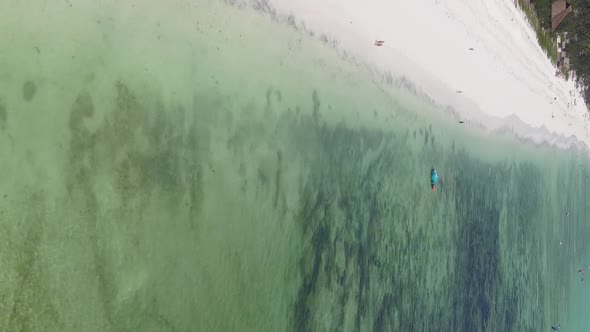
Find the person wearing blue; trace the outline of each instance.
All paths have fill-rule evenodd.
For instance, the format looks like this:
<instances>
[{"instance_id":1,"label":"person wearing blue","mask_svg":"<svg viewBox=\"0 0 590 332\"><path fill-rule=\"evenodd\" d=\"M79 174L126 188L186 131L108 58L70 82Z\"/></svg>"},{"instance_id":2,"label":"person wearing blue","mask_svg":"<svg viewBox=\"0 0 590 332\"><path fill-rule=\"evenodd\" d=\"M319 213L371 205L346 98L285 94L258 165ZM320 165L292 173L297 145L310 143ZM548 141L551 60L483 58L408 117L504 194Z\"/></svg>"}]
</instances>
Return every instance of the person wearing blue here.
<instances>
[{"instance_id":1,"label":"person wearing blue","mask_svg":"<svg viewBox=\"0 0 590 332\"><path fill-rule=\"evenodd\" d=\"M436 185L438 182L438 176L437 171L434 167L432 168L431 169L431 186L433 193L436 189Z\"/></svg>"}]
</instances>

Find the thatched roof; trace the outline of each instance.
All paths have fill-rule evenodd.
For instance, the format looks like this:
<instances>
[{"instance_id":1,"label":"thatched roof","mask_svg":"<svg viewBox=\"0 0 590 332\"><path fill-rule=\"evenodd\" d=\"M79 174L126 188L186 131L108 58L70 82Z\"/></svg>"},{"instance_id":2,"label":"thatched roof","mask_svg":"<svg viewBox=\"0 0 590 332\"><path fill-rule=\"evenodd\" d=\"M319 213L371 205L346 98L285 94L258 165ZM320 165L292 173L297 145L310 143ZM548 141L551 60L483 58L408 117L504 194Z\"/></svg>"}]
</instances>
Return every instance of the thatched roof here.
<instances>
[{"instance_id":1,"label":"thatched roof","mask_svg":"<svg viewBox=\"0 0 590 332\"><path fill-rule=\"evenodd\" d=\"M572 6L564 0L554 0L552 4L551 22L552 26L552 31L554 31L568 14L570 14L573 10Z\"/></svg>"}]
</instances>

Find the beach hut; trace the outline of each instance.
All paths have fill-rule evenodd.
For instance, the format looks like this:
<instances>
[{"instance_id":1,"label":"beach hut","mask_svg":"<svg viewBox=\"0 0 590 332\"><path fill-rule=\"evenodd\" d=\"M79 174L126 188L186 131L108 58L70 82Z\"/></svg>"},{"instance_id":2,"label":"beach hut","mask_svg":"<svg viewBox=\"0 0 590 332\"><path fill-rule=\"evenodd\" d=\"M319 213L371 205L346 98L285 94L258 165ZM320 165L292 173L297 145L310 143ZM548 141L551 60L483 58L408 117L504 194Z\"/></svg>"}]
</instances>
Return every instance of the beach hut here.
<instances>
[{"instance_id":1,"label":"beach hut","mask_svg":"<svg viewBox=\"0 0 590 332\"><path fill-rule=\"evenodd\" d=\"M569 14L573 11L572 5L564 0L555 0L552 2L551 21L552 27L552 31L556 31L555 30L563 20Z\"/></svg>"}]
</instances>

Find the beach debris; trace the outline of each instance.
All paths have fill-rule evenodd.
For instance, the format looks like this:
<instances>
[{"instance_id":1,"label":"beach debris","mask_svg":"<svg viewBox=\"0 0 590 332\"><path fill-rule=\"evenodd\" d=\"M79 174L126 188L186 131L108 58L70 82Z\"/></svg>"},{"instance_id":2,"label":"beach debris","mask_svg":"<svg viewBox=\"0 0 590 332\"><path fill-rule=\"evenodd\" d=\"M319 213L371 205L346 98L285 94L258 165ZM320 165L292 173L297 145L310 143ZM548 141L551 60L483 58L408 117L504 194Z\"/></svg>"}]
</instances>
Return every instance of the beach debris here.
<instances>
[{"instance_id":1,"label":"beach debris","mask_svg":"<svg viewBox=\"0 0 590 332\"><path fill-rule=\"evenodd\" d=\"M377 46L381 46L385 43L384 42L383 40L375 40L375 41L374 45Z\"/></svg>"}]
</instances>

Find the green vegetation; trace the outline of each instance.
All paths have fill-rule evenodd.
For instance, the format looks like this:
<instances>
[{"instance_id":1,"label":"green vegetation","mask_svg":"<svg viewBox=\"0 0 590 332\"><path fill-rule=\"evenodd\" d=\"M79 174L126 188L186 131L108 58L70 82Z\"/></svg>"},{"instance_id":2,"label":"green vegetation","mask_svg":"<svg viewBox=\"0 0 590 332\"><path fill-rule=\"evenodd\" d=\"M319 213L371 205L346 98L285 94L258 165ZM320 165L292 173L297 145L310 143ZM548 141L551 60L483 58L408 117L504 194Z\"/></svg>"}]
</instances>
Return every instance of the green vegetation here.
<instances>
[{"instance_id":1,"label":"green vegetation","mask_svg":"<svg viewBox=\"0 0 590 332\"><path fill-rule=\"evenodd\" d=\"M583 0L572 0L571 3L574 9L574 14L568 16L558 28L559 31L568 31L568 38L570 41L566 47L566 50L570 59L571 69L575 71L578 83L582 86L586 103L590 105L590 91L589 87L590 83L590 23L590 2Z\"/></svg>"},{"instance_id":2,"label":"green vegetation","mask_svg":"<svg viewBox=\"0 0 590 332\"><path fill-rule=\"evenodd\" d=\"M534 0L534 10L539 20L540 26L547 31L551 31L551 15L552 5L551 5L554 0Z\"/></svg>"},{"instance_id":3,"label":"green vegetation","mask_svg":"<svg viewBox=\"0 0 590 332\"><path fill-rule=\"evenodd\" d=\"M549 19L547 24L544 19L539 19L540 13L537 7L534 8L527 5L524 0L518 0L518 4L523 11L530 22L536 33L539 44L554 64L557 62L557 43L555 34L550 32L550 28L551 24L550 19L550 3L549 6L549 12L547 16ZM535 2L535 6L537 3L541 3L544 1ZM543 5L538 7L545 8ZM546 24L550 25L547 29Z\"/></svg>"}]
</instances>

